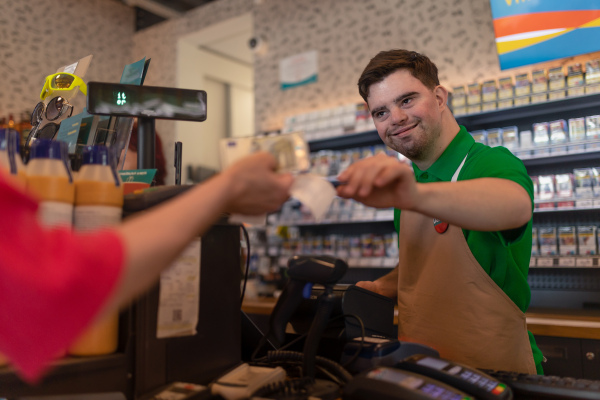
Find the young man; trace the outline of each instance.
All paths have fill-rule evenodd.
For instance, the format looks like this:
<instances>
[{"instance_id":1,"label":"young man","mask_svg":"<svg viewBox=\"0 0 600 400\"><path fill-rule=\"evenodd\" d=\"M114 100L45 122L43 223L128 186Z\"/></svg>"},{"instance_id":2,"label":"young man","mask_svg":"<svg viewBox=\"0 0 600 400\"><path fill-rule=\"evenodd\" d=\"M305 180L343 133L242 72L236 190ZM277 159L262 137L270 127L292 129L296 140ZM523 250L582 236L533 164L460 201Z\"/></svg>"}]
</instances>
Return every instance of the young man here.
<instances>
[{"instance_id":1,"label":"young man","mask_svg":"<svg viewBox=\"0 0 600 400\"><path fill-rule=\"evenodd\" d=\"M522 162L504 148L492 148L475 142L465 128L458 125L447 105L448 91L438 83L437 67L424 55L405 50L392 50L380 53L371 60L358 80L359 92L368 105L379 135L385 144L409 158L413 164L412 168L392 157L380 155L359 161L340 174L339 179L347 184L338 187L338 195L354 199L374 207L395 207L395 225L399 232L400 257L398 266L389 274L373 282L359 282L358 286L398 299L398 330L400 339L419 342L436 348L443 357L475 367L529 373L542 373L541 365L542 355L527 329L524 313L531 299L527 278L530 256L533 200L532 183Z\"/></svg>"}]
</instances>

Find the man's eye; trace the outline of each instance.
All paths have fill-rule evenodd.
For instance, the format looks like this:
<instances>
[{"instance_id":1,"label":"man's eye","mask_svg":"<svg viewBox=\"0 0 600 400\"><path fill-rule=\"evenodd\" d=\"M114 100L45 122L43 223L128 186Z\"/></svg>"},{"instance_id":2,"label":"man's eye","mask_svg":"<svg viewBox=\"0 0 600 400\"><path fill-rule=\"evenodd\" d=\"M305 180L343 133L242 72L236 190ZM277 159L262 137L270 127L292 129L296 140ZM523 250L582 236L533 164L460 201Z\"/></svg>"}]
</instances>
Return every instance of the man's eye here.
<instances>
[{"instance_id":1,"label":"man's eye","mask_svg":"<svg viewBox=\"0 0 600 400\"><path fill-rule=\"evenodd\" d=\"M412 98L407 98L403 100L402 103L405 104L409 104L412 100Z\"/></svg>"},{"instance_id":2,"label":"man's eye","mask_svg":"<svg viewBox=\"0 0 600 400\"><path fill-rule=\"evenodd\" d=\"M380 111L376 113L376 117L379 118L383 117L385 114L385 112L384 111Z\"/></svg>"}]
</instances>

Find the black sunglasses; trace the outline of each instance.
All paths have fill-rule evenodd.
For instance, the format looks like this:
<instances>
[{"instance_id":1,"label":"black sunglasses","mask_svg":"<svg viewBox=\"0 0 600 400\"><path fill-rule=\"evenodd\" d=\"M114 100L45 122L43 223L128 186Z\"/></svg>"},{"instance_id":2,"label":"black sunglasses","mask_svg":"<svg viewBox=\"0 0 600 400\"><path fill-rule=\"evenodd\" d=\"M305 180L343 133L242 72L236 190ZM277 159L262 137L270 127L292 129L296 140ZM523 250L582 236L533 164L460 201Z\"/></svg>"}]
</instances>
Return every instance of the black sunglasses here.
<instances>
[{"instance_id":1,"label":"black sunglasses","mask_svg":"<svg viewBox=\"0 0 600 400\"><path fill-rule=\"evenodd\" d=\"M73 106L65 99L60 96L56 96L50 101L47 106L43 102L39 102L34 109L31 116L31 125L36 126L45 119L49 121L53 121L57 119L67 113L68 113L67 117L71 117L73 110Z\"/></svg>"}]
</instances>

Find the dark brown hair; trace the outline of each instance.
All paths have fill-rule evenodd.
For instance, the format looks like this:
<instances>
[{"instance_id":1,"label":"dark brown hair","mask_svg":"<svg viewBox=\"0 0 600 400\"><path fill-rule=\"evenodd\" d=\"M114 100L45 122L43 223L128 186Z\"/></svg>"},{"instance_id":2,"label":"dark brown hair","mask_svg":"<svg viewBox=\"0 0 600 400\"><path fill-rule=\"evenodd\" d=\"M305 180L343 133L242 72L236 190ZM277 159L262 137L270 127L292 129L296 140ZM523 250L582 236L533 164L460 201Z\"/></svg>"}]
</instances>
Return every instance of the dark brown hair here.
<instances>
[{"instance_id":1,"label":"dark brown hair","mask_svg":"<svg viewBox=\"0 0 600 400\"><path fill-rule=\"evenodd\" d=\"M367 102L370 86L381 81L394 72L401 69L405 69L409 71L411 75L420 81L428 88L433 89L440 84L438 77L438 70L435 64L426 56L413 51L398 49L383 51L372 58L362 73L358 81L359 92L362 98Z\"/></svg>"}]
</instances>

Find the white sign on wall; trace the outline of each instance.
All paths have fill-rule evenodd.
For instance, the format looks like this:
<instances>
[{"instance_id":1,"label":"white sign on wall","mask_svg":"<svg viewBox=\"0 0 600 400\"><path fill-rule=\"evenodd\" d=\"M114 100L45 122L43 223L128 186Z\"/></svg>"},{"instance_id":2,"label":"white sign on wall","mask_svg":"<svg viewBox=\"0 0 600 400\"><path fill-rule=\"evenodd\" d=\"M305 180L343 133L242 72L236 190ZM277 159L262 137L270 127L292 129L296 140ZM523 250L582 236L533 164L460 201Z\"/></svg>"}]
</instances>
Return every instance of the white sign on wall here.
<instances>
[{"instance_id":1,"label":"white sign on wall","mask_svg":"<svg viewBox=\"0 0 600 400\"><path fill-rule=\"evenodd\" d=\"M315 82L317 82L318 72L318 62L317 51L313 50L286 58L280 61L280 86L281 90L284 90L303 85Z\"/></svg>"}]
</instances>

